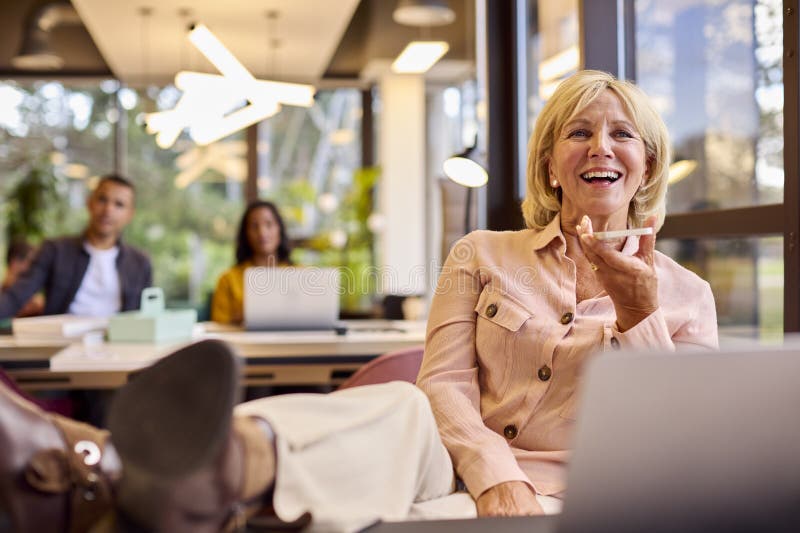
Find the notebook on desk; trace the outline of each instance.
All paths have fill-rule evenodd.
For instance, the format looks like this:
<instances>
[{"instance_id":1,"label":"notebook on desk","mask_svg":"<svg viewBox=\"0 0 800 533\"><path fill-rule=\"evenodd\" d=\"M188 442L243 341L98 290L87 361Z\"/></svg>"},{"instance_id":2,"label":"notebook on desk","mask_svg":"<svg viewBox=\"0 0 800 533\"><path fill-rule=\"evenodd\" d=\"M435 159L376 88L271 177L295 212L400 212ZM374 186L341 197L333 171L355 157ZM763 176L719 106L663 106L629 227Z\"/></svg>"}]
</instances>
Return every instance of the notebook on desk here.
<instances>
[{"instance_id":1,"label":"notebook on desk","mask_svg":"<svg viewBox=\"0 0 800 533\"><path fill-rule=\"evenodd\" d=\"M800 386L800 345L793 344L780 348L760 348L722 353L676 353L604 354L596 357L586 370L562 515L522 518L380 524L369 529L370 533L429 533L493 531L507 533L697 533L786 533L800 531Z\"/></svg>"},{"instance_id":2,"label":"notebook on desk","mask_svg":"<svg viewBox=\"0 0 800 533\"><path fill-rule=\"evenodd\" d=\"M244 327L248 330L264 331L287 330L335 330L341 325L338 321L339 315L340 281L339 269L333 268L303 267L279 267L275 268L253 267L245 270L244 289Z\"/></svg>"}]
</instances>

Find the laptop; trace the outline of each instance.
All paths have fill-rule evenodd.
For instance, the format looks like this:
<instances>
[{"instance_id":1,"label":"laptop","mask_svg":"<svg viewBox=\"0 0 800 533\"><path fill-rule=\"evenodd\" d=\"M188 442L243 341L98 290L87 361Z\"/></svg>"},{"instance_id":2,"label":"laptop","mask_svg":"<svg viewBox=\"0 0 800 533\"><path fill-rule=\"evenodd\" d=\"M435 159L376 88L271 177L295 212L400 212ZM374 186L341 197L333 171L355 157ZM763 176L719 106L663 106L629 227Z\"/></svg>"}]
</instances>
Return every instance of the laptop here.
<instances>
[{"instance_id":1,"label":"laptop","mask_svg":"<svg viewBox=\"0 0 800 533\"><path fill-rule=\"evenodd\" d=\"M339 326L340 273L337 268L302 267L252 267L245 270L244 281L243 312L245 329L262 331L279 330L336 330Z\"/></svg>"},{"instance_id":2,"label":"laptop","mask_svg":"<svg viewBox=\"0 0 800 533\"><path fill-rule=\"evenodd\" d=\"M574 440L574 451L568 470L567 491L562 514L554 516L423 522L381 523L369 532L416 532L475 531L546 533L689 533L700 532L757 533L800 532L800 345L793 342L782 347L708 353L639 353L599 355L588 365Z\"/></svg>"}]
</instances>

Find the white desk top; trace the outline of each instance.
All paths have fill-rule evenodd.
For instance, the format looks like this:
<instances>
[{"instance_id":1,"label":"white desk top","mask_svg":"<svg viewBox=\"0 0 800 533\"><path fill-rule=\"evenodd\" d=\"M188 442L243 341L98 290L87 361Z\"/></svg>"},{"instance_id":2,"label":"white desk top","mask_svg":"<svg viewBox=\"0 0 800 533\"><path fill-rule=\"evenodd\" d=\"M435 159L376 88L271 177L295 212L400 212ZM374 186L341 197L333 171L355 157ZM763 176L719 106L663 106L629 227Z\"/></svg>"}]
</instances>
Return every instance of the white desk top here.
<instances>
[{"instance_id":1,"label":"white desk top","mask_svg":"<svg viewBox=\"0 0 800 533\"><path fill-rule=\"evenodd\" d=\"M406 321L354 321L349 323L347 332L342 335L331 332L289 332L251 332L215 325L207 325L206 330L193 340L218 339L230 344L240 356L250 359L262 359L265 364L279 360L279 364L289 364L296 360L297 364L309 364L309 358L322 360L348 357L371 356L402 348L423 344L425 336L425 323ZM51 371L72 372L134 371L145 367L174 351L190 343L189 341L156 344L138 343L72 342L51 357L49 367ZM23 346L48 348L49 353L60 344L49 341L37 343L30 341L21 342L6 338L0 341L0 348L19 348Z\"/></svg>"}]
</instances>

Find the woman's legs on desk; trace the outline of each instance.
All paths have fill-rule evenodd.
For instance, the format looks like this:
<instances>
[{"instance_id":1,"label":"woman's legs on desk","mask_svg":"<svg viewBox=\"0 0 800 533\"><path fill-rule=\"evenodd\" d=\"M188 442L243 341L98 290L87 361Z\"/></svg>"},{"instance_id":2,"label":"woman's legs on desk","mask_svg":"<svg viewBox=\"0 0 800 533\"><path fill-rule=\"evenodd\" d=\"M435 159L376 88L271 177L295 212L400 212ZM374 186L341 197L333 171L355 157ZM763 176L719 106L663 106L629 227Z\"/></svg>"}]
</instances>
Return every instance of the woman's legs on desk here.
<instances>
[{"instance_id":1,"label":"woman's legs on desk","mask_svg":"<svg viewBox=\"0 0 800 533\"><path fill-rule=\"evenodd\" d=\"M234 407L239 374L238 361L221 343L201 343L170 356L140 374L120 392L111 407L109 427L123 464L123 476L117 490L119 508L130 520L157 530L213 531L238 522L260 507L272 507L281 521L294 522L310 512L313 528L331 531L354 531L381 519L396 520L407 518L414 503L443 497L454 491L455 481L450 457L442 444L426 396L409 383L391 383L326 394L298 394L259 399ZM475 516L474 504L468 495L461 495L459 517Z\"/></svg>"},{"instance_id":2,"label":"woman's legs on desk","mask_svg":"<svg viewBox=\"0 0 800 533\"><path fill-rule=\"evenodd\" d=\"M451 494L456 487L451 459L441 442L426 396L413 385L401 381L385 384L354 388L326 395L313 394L291 395L257 400L237 406L234 415L257 417L268 421L276 435L277 468L272 506L282 520L293 521L310 510L315 526L325 529L350 530L360 529L378 520L400 520L408 517L414 503L436 499ZM471 498L464 493L463 497L468 504L464 518L476 515Z\"/></svg>"}]
</instances>

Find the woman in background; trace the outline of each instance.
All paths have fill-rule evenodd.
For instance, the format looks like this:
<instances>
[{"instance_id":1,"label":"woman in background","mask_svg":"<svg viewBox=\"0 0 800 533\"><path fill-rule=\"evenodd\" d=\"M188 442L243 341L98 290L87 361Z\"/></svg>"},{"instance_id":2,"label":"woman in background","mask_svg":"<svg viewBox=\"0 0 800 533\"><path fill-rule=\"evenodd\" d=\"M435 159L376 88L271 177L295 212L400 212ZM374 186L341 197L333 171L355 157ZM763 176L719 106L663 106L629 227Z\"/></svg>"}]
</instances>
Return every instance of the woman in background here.
<instances>
[{"instance_id":1,"label":"woman in background","mask_svg":"<svg viewBox=\"0 0 800 533\"><path fill-rule=\"evenodd\" d=\"M241 324L243 320L244 273L247 268L259 266L266 267L287 266L291 265L289 245L285 225L276 205L268 201L258 200L248 205L241 219L237 236L236 257L236 264L220 276L213 297L211 311L211 321L227 324Z\"/></svg>"}]
</instances>

